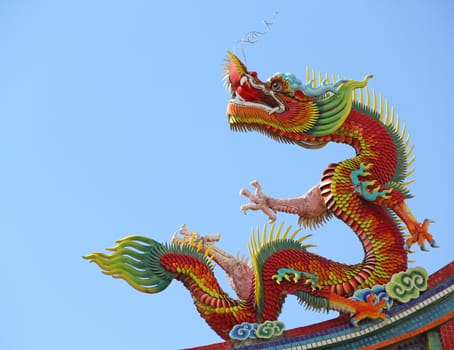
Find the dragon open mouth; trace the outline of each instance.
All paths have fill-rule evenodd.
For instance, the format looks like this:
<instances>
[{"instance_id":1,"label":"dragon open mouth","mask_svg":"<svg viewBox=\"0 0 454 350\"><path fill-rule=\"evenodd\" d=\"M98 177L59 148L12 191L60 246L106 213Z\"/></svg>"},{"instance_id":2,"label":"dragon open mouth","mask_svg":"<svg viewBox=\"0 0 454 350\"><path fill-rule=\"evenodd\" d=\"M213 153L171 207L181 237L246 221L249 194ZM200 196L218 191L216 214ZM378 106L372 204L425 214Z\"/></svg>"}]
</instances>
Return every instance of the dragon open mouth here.
<instances>
[{"instance_id":1,"label":"dragon open mouth","mask_svg":"<svg viewBox=\"0 0 454 350\"><path fill-rule=\"evenodd\" d=\"M225 85L231 94L231 98L229 101L227 114L228 114L230 125L249 124L263 124L263 119L272 117L274 115L284 112L286 108L284 104L273 90L271 90L267 83L262 82L258 77L256 73L248 71L245 65L233 53L228 52L225 69Z\"/></svg>"},{"instance_id":2,"label":"dragon open mouth","mask_svg":"<svg viewBox=\"0 0 454 350\"><path fill-rule=\"evenodd\" d=\"M229 102L237 105L256 108L260 108L269 113L267 114L281 113L285 111L285 106L276 96L274 92L270 90L262 83L257 82L255 77L250 74L244 74L239 81L239 84L236 88L231 85L232 94L232 98Z\"/></svg>"},{"instance_id":3,"label":"dragon open mouth","mask_svg":"<svg viewBox=\"0 0 454 350\"><path fill-rule=\"evenodd\" d=\"M307 148L318 148L324 145L327 141L304 140L304 132L312 127L318 114L312 100L298 100L286 95L279 90L273 88L272 81L264 82L259 79L257 73L247 70L246 66L233 53L228 52L225 69L225 85L231 95L227 108L227 116L231 130L244 132L257 131L266 135L278 141L288 143L295 143Z\"/></svg>"}]
</instances>

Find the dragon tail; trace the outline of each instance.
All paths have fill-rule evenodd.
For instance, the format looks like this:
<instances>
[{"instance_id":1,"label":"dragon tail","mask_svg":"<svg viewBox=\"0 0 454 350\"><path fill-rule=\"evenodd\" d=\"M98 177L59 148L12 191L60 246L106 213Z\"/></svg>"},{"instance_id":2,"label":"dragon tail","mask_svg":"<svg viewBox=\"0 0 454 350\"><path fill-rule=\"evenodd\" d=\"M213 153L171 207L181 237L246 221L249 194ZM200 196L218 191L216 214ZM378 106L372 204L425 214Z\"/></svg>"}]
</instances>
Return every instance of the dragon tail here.
<instances>
[{"instance_id":1,"label":"dragon tail","mask_svg":"<svg viewBox=\"0 0 454 350\"><path fill-rule=\"evenodd\" d=\"M118 241L115 247L106 249L112 252L111 254L99 253L93 253L83 257L91 262L94 262L101 268L102 272L115 278L121 278L137 290L151 294L161 292L169 286L173 279L180 281L189 291L199 312L214 331L224 339L228 339L228 331L235 325L245 321L249 322L254 321L254 315L252 307L248 307L247 301L234 300L221 289L213 272L212 258L195 247L187 245L162 244L150 238L139 236L129 236Z\"/></svg>"},{"instance_id":2,"label":"dragon tail","mask_svg":"<svg viewBox=\"0 0 454 350\"><path fill-rule=\"evenodd\" d=\"M175 277L175 273L164 268L160 263L160 257L167 251L166 246L146 237L138 236L129 236L117 241L117 245L112 248L106 248L113 254L93 253L83 257L86 259L95 263L101 268L103 273L114 278L121 278L137 290L146 293L157 293L163 291L171 282Z\"/></svg>"}]
</instances>

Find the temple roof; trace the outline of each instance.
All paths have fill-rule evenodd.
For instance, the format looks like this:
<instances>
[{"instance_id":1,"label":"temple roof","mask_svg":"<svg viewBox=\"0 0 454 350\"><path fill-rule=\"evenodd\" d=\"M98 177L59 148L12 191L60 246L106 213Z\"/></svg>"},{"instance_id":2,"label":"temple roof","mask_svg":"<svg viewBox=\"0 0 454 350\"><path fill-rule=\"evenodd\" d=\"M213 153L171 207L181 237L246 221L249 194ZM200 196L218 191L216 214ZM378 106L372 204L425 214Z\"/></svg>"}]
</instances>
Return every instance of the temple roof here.
<instances>
[{"instance_id":1,"label":"temple roof","mask_svg":"<svg viewBox=\"0 0 454 350\"><path fill-rule=\"evenodd\" d=\"M348 316L342 315L337 318L308 326L287 330L281 337L265 340L229 341L187 349L190 350L245 349L243 350L262 349L297 350L310 349L334 349L338 350L365 349L396 349L409 345L420 349L454 349L454 261L429 276L428 289L417 298L406 303L394 306L388 313L388 318L384 320L368 321L361 324L357 327L353 327ZM415 347L419 344L425 347Z\"/></svg>"}]
</instances>

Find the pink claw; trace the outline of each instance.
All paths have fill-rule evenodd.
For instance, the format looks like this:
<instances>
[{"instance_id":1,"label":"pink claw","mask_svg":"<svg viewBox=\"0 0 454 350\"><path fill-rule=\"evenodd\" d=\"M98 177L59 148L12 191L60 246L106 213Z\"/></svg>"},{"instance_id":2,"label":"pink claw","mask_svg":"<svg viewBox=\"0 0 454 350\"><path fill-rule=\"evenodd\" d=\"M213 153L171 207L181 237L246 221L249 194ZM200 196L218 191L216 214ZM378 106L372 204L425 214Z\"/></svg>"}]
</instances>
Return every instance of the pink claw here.
<instances>
[{"instance_id":1,"label":"pink claw","mask_svg":"<svg viewBox=\"0 0 454 350\"><path fill-rule=\"evenodd\" d=\"M276 220L276 215L269 205L270 197L263 194L261 186L258 181L255 180L250 183L251 186L255 188L255 194L250 193L247 189L243 189L240 191L240 195L245 196L252 203L248 203L241 206L241 209L245 215L248 210L258 211L259 210L263 211L265 215L267 215L271 223Z\"/></svg>"}]
</instances>

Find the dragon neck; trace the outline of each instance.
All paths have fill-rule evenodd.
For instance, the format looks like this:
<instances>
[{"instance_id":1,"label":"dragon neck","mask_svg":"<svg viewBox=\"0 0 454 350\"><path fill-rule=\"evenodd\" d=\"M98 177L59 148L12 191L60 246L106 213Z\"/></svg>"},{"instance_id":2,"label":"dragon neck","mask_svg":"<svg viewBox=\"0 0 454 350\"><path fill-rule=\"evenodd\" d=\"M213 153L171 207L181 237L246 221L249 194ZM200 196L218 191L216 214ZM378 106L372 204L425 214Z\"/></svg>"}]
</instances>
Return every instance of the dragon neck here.
<instances>
[{"instance_id":1,"label":"dragon neck","mask_svg":"<svg viewBox=\"0 0 454 350\"><path fill-rule=\"evenodd\" d=\"M350 80L344 80L340 82L339 86L332 90L332 92L328 94L324 91L322 91L320 96L316 96L315 103L317 107L318 115L313 126L305 133L310 136L321 137L332 134L342 126L349 115L352 107L352 92L356 89L365 87L372 75L367 75L362 81Z\"/></svg>"},{"instance_id":2,"label":"dragon neck","mask_svg":"<svg viewBox=\"0 0 454 350\"><path fill-rule=\"evenodd\" d=\"M282 136L280 141L294 143L306 148L313 149L320 148L330 142L342 143L351 146L355 151L355 161L374 165L370 171L377 180L389 187L397 189L407 198L412 197L407 185L413 181L407 181L414 169L409 169L414 160L412 153L413 147L409 143L409 137L405 132L405 128L400 125L398 118L390 117L388 112L377 112L367 104L363 104L354 100L348 114L340 126L335 126L336 131L320 136L306 134L288 133Z\"/></svg>"}]
</instances>

